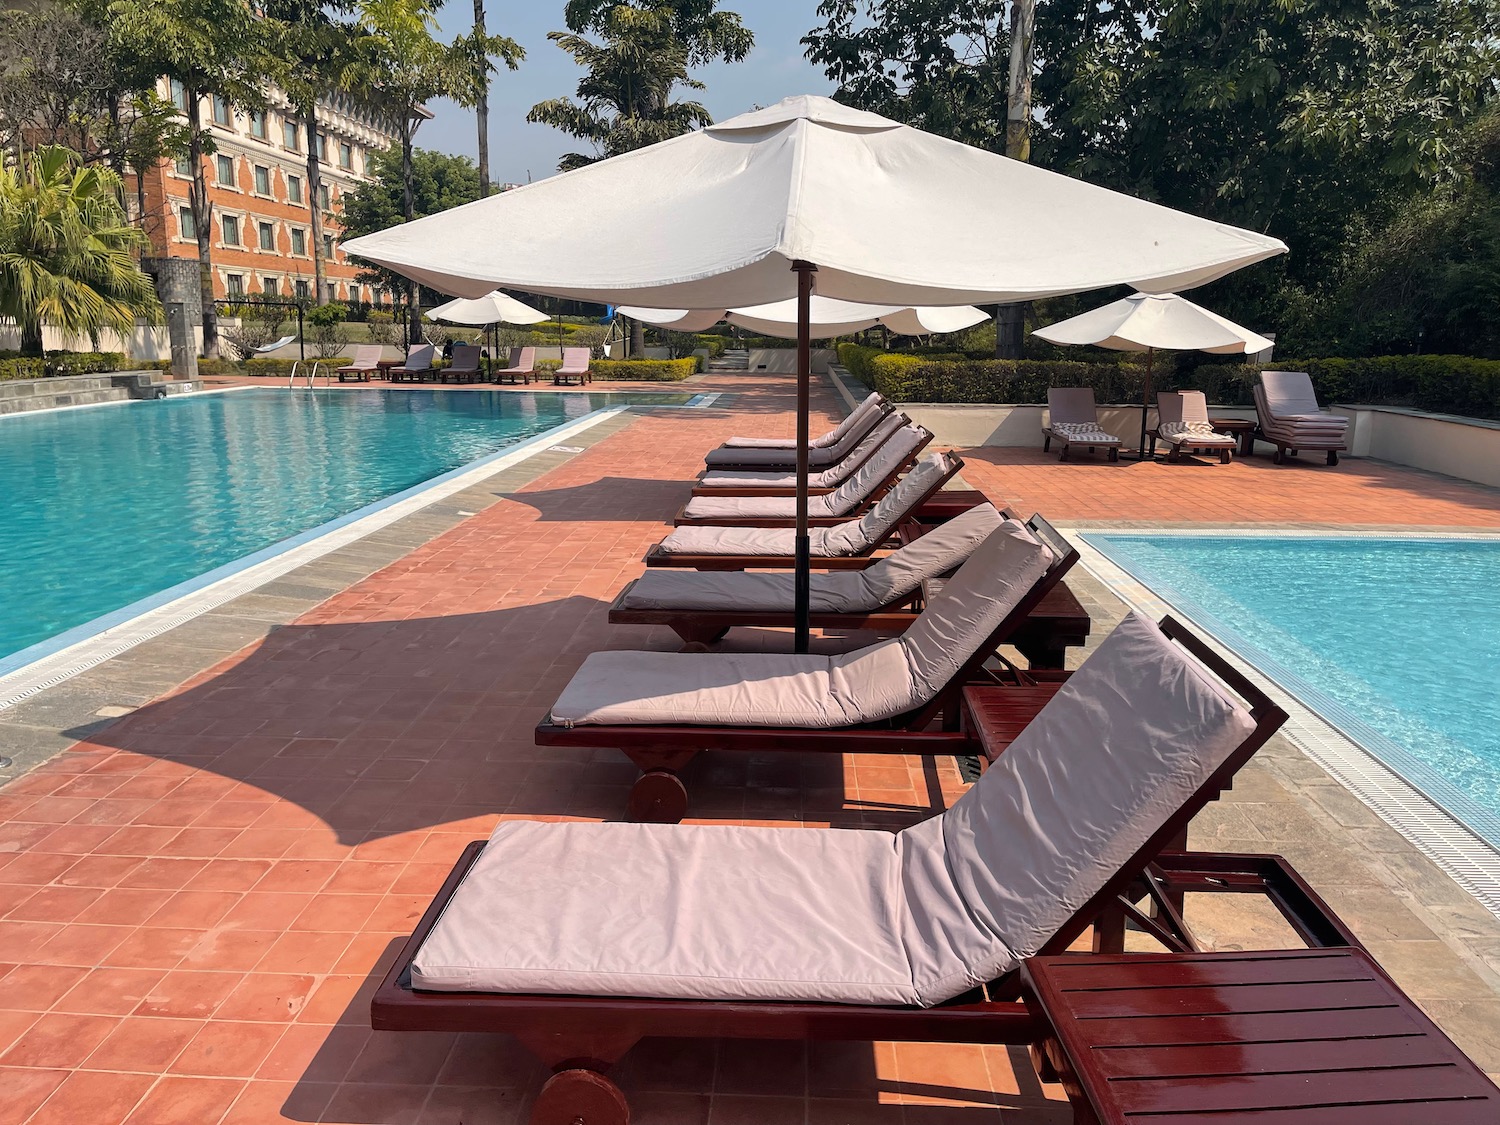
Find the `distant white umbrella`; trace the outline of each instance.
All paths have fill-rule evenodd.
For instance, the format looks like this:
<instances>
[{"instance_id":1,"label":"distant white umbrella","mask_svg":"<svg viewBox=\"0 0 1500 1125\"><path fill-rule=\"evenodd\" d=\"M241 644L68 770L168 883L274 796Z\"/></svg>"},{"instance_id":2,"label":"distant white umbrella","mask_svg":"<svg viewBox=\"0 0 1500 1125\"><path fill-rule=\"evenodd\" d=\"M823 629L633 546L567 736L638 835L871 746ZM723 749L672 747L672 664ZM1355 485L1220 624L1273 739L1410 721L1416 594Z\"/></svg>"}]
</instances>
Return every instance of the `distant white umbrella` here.
<instances>
[{"instance_id":1,"label":"distant white umbrella","mask_svg":"<svg viewBox=\"0 0 1500 1125\"><path fill-rule=\"evenodd\" d=\"M809 305L809 333L814 340L854 333L881 323L899 335L910 336L960 331L989 319L987 313L971 306L937 307L901 307L842 301L814 294ZM700 332L724 320L765 336L796 339L799 330L796 299L733 309L673 310L623 306L617 310L623 315L659 327L685 332Z\"/></svg>"},{"instance_id":2,"label":"distant white umbrella","mask_svg":"<svg viewBox=\"0 0 1500 1125\"><path fill-rule=\"evenodd\" d=\"M1273 342L1175 294L1137 294L1034 331L1033 335L1058 345L1089 345L1117 350L1146 351L1147 362L1143 395L1139 456L1145 457L1147 421L1152 384L1152 358L1154 350L1196 350L1219 354L1258 353L1273 347Z\"/></svg>"},{"instance_id":3,"label":"distant white umbrella","mask_svg":"<svg viewBox=\"0 0 1500 1125\"><path fill-rule=\"evenodd\" d=\"M807 650L808 588L807 456L811 297L815 286L821 296L900 307L1006 303L1125 284L1162 293L1190 288L1287 251L1278 239L1193 216L930 134L820 97L800 96L661 143L344 243L347 252L445 292L478 296L497 286L580 300L702 311L798 299L797 649Z\"/></svg>"},{"instance_id":4,"label":"distant white umbrella","mask_svg":"<svg viewBox=\"0 0 1500 1125\"><path fill-rule=\"evenodd\" d=\"M426 318L436 321L476 326L502 323L521 325L539 323L549 319L549 314L540 311L495 289L482 297L469 299L458 298L427 311Z\"/></svg>"}]
</instances>

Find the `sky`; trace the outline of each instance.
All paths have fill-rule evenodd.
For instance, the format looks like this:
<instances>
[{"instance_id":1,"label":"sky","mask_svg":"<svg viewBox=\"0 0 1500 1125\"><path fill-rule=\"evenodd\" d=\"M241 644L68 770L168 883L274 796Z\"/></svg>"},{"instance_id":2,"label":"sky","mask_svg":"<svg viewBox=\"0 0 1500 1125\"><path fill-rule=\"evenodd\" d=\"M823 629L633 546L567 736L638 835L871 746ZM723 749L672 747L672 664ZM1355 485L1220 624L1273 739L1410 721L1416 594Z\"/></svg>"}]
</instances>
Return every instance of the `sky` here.
<instances>
[{"instance_id":1,"label":"sky","mask_svg":"<svg viewBox=\"0 0 1500 1125\"><path fill-rule=\"evenodd\" d=\"M517 71L499 69L492 77L490 96L491 175L494 181L522 183L556 174L558 159L568 151L580 150L581 143L547 126L526 123L529 107L548 98L574 95L582 69L545 36L549 31L564 30L561 0L528 3L515 0L485 0L488 31L513 37L527 52ZM681 95L702 101L718 121L760 105L767 105L793 94L830 94L834 86L804 58L799 39L817 23L817 0L727 0L720 7L739 12L757 40L752 53L739 64L715 64L695 71L708 90ZM428 105L436 117L419 127L417 146L472 157L478 151L474 113L443 100ZM449 0L438 16L448 39L472 27L472 2Z\"/></svg>"}]
</instances>

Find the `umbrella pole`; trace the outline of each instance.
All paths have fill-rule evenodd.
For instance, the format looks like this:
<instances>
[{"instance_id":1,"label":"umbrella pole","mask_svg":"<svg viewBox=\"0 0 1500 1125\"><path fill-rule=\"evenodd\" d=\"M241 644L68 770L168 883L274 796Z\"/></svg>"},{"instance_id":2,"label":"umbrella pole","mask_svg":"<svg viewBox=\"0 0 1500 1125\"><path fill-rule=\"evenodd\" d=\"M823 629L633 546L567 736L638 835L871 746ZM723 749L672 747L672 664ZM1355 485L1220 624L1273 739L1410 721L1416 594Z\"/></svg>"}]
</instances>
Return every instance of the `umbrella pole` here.
<instances>
[{"instance_id":1,"label":"umbrella pole","mask_svg":"<svg viewBox=\"0 0 1500 1125\"><path fill-rule=\"evenodd\" d=\"M797 432L796 521L794 575L794 652L807 653L810 645L810 554L808 484L809 470L810 357L810 300L815 267L811 262L793 261L792 268L797 275Z\"/></svg>"},{"instance_id":2,"label":"umbrella pole","mask_svg":"<svg viewBox=\"0 0 1500 1125\"><path fill-rule=\"evenodd\" d=\"M1147 361L1144 384L1138 460L1143 461L1148 460L1147 450L1146 435L1152 385L1152 368L1153 348L1147 347L1146 352Z\"/></svg>"}]
</instances>

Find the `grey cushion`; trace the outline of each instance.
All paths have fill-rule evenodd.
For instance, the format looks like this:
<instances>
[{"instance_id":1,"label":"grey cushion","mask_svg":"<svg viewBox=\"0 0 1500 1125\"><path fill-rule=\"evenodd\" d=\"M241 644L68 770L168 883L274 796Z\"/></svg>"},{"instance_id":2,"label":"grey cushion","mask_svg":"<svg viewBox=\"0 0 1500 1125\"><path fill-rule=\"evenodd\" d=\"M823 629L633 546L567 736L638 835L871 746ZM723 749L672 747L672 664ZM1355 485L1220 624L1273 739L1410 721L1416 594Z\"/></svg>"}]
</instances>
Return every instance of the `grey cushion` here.
<instances>
[{"instance_id":1,"label":"grey cushion","mask_svg":"<svg viewBox=\"0 0 1500 1125\"><path fill-rule=\"evenodd\" d=\"M884 397L877 392L873 392L857 405L851 413L833 429L811 439L810 447L824 448L836 444L838 440L873 414L877 417L884 406ZM795 453L796 438L763 438L733 436L721 445L720 449L753 448L789 450Z\"/></svg>"},{"instance_id":2,"label":"grey cushion","mask_svg":"<svg viewBox=\"0 0 1500 1125\"><path fill-rule=\"evenodd\" d=\"M853 423L847 428L833 431L827 444L811 444L809 451L810 464L821 467L833 464L851 454L857 445L875 424L884 408L883 400L868 408L864 405L845 421ZM794 442L788 446L720 448L709 452L704 459L709 466L730 464L743 465L765 465L771 467L795 465L796 447Z\"/></svg>"},{"instance_id":3,"label":"grey cushion","mask_svg":"<svg viewBox=\"0 0 1500 1125\"><path fill-rule=\"evenodd\" d=\"M869 460L882 454L882 448L898 435L907 441L902 428L908 424L908 419L897 411L883 417L847 456L824 469L809 471L809 487L835 488L852 476ZM718 469L706 472L698 481L699 486L707 488L790 488L796 485L795 469L763 471L748 469L732 470ZM899 457L888 465L900 464Z\"/></svg>"}]
</instances>

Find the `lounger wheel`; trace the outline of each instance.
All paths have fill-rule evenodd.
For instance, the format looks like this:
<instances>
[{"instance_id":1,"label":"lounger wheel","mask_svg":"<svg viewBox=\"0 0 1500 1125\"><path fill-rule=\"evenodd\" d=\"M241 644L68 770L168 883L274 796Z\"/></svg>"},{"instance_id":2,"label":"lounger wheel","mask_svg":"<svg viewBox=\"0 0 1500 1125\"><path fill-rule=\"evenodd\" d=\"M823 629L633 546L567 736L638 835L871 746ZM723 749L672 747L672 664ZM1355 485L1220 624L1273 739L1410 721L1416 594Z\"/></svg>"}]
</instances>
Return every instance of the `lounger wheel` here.
<instances>
[{"instance_id":1,"label":"lounger wheel","mask_svg":"<svg viewBox=\"0 0 1500 1125\"><path fill-rule=\"evenodd\" d=\"M676 774L668 770L654 769L643 773L633 786L627 803L627 818L633 822L662 823L678 823L687 812L687 792L684 784Z\"/></svg>"},{"instance_id":2,"label":"lounger wheel","mask_svg":"<svg viewBox=\"0 0 1500 1125\"><path fill-rule=\"evenodd\" d=\"M1338 452L1330 449L1327 454L1327 464L1330 466L1336 466L1339 462Z\"/></svg>"},{"instance_id":3,"label":"lounger wheel","mask_svg":"<svg viewBox=\"0 0 1500 1125\"><path fill-rule=\"evenodd\" d=\"M530 1125L628 1125L630 1117L628 1104L621 1090L604 1075L585 1069L571 1069L558 1072L549 1078L538 1095L530 1117Z\"/></svg>"},{"instance_id":4,"label":"lounger wheel","mask_svg":"<svg viewBox=\"0 0 1500 1125\"><path fill-rule=\"evenodd\" d=\"M1227 464L1231 463L1232 453L1228 448L1226 448L1220 451L1220 464Z\"/></svg>"}]
</instances>

